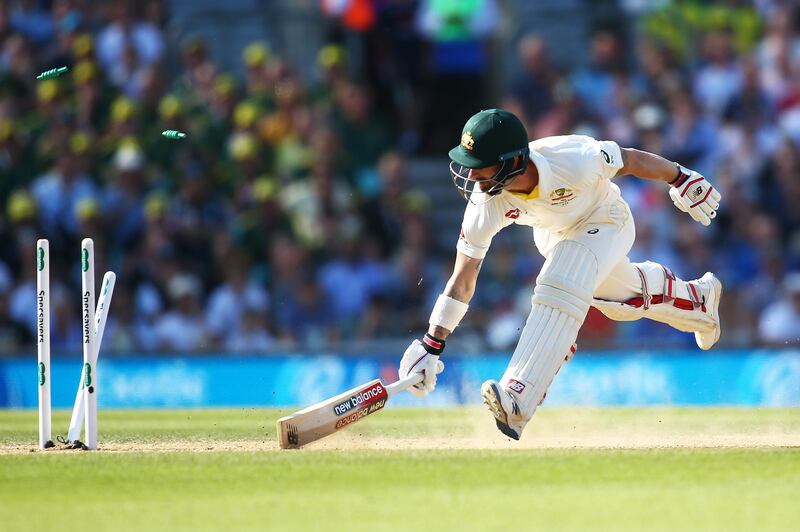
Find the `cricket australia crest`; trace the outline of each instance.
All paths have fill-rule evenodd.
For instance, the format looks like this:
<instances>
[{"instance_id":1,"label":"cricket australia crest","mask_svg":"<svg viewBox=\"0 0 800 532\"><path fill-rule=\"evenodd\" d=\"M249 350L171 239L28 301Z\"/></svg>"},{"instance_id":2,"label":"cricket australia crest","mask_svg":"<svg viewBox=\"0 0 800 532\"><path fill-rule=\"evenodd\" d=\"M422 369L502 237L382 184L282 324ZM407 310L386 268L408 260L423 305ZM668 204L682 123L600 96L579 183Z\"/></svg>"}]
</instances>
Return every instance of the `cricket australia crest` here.
<instances>
[{"instance_id":1,"label":"cricket australia crest","mask_svg":"<svg viewBox=\"0 0 800 532\"><path fill-rule=\"evenodd\" d=\"M553 206L560 205L566 205L576 197L573 190L569 188L558 188L551 192L549 196L549 200Z\"/></svg>"},{"instance_id":2,"label":"cricket australia crest","mask_svg":"<svg viewBox=\"0 0 800 532\"><path fill-rule=\"evenodd\" d=\"M470 131L466 131L462 134L461 141L461 145L466 149L471 151L474 146L474 140Z\"/></svg>"}]
</instances>

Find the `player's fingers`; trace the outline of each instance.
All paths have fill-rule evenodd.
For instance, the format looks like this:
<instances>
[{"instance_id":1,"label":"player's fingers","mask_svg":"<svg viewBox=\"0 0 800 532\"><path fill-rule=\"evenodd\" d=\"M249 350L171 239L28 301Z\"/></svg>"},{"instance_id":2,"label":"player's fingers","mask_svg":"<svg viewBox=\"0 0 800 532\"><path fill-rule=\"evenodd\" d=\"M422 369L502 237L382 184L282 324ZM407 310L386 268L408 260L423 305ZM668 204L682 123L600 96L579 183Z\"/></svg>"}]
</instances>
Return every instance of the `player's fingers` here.
<instances>
[{"instance_id":1,"label":"player's fingers","mask_svg":"<svg viewBox=\"0 0 800 532\"><path fill-rule=\"evenodd\" d=\"M410 388L409 391L412 395L418 398L422 398L426 397L427 393L427 391L414 388Z\"/></svg>"},{"instance_id":2,"label":"player's fingers","mask_svg":"<svg viewBox=\"0 0 800 532\"><path fill-rule=\"evenodd\" d=\"M715 216L714 209L707 203L703 203L698 206L698 207L704 214L710 218L712 218Z\"/></svg>"},{"instance_id":3,"label":"player's fingers","mask_svg":"<svg viewBox=\"0 0 800 532\"><path fill-rule=\"evenodd\" d=\"M684 212L688 212L686 207L682 203L680 194L677 189L671 188L669 191L669 195L672 200L675 207Z\"/></svg>"},{"instance_id":4,"label":"player's fingers","mask_svg":"<svg viewBox=\"0 0 800 532\"><path fill-rule=\"evenodd\" d=\"M419 388L420 385L416 385L409 388L408 387L408 392L412 394L413 396L418 397L424 397L427 395L427 391L423 388L425 387Z\"/></svg>"},{"instance_id":5,"label":"player's fingers","mask_svg":"<svg viewBox=\"0 0 800 532\"><path fill-rule=\"evenodd\" d=\"M712 210L716 210L715 211L719 209L719 203L709 197L706 201L706 204L708 204Z\"/></svg>"},{"instance_id":6,"label":"player's fingers","mask_svg":"<svg viewBox=\"0 0 800 532\"><path fill-rule=\"evenodd\" d=\"M677 209L678 209L683 212L688 212L686 208L681 202L677 201L673 201L673 203Z\"/></svg>"},{"instance_id":7,"label":"player's fingers","mask_svg":"<svg viewBox=\"0 0 800 532\"><path fill-rule=\"evenodd\" d=\"M425 376L424 380L414 386L413 389L419 392L416 396L422 397L426 396L430 392L429 385L429 379L424 371L423 374Z\"/></svg>"},{"instance_id":8,"label":"player's fingers","mask_svg":"<svg viewBox=\"0 0 800 532\"><path fill-rule=\"evenodd\" d=\"M698 222L705 226L710 226L711 220L707 214L701 210L697 209L692 209L693 218Z\"/></svg>"},{"instance_id":9,"label":"player's fingers","mask_svg":"<svg viewBox=\"0 0 800 532\"><path fill-rule=\"evenodd\" d=\"M721 196L720 192L716 189L713 189L709 196L713 200L718 203L721 201Z\"/></svg>"},{"instance_id":10,"label":"player's fingers","mask_svg":"<svg viewBox=\"0 0 800 532\"><path fill-rule=\"evenodd\" d=\"M426 378L423 382L426 394L434 391L437 382L437 378L435 373L429 375L426 374Z\"/></svg>"},{"instance_id":11,"label":"player's fingers","mask_svg":"<svg viewBox=\"0 0 800 532\"><path fill-rule=\"evenodd\" d=\"M438 374L443 372L445 366L443 361L439 360L437 363L436 369L436 373Z\"/></svg>"}]
</instances>

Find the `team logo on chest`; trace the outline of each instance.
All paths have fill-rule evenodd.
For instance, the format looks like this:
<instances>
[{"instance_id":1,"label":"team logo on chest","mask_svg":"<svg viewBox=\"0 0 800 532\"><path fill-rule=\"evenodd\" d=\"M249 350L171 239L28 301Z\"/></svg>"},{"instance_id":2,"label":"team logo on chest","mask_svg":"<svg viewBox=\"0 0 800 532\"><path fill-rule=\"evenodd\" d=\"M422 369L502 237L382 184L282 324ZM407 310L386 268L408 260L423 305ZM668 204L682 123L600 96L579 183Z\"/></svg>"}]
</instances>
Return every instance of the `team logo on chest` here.
<instances>
[{"instance_id":1,"label":"team logo on chest","mask_svg":"<svg viewBox=\"0 0 800 532\"><path fill-rule=\"evenodd\" d=\"M512 219L516 219L519 218L520 214L520 209L516 208L517 209L512 209L508 211L505 213L505 217Z\"/></svg>"},{"instance_id":2,"label":"team logo on chest","mask_svg":"<svg viewBox=\"0 0 800 532\"><path fill-rule=\"evenodd\" d=\"M566 205L576 197L573 190L569 188L558 188L550 193L549 198L551 205Z\"/></svg>"}]
</instances>

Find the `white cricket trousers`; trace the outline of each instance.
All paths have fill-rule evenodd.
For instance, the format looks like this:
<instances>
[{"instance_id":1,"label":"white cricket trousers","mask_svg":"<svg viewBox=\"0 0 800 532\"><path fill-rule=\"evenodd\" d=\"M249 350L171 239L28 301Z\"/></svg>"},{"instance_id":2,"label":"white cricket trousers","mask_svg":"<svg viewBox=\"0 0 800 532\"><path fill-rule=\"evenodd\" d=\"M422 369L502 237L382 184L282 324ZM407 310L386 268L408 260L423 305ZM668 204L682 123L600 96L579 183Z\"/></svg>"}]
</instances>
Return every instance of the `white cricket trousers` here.
<instances>
[{"instance_id":1,"label":"white cricket trousers","mask_svg":"<svg viewBox=\"0 0 800 532\"><path fill-rule=\"evenodd\" d=\"M641 294L642 287L640 275L627 256L635 240L635 229L633 217L626 202L620 198L613 203L600 206L584 224L566 234L556 235L542 229L534 229L534 240L539 251L546 259L550 256L556 244L563 240L571 240L579 242L591 250L597 258L598 269L594 297L611 301L625 301Z\"/></svg>"}]
</instances>

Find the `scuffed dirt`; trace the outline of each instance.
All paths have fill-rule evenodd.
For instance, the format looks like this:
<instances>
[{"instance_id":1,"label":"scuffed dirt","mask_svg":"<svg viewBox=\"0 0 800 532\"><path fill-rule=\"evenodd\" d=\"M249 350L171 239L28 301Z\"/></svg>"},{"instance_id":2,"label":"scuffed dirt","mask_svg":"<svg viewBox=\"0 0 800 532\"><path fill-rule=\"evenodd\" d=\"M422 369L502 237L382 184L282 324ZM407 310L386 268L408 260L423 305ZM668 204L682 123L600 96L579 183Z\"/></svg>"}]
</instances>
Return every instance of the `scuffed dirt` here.
<instances>
[{"instance_id":1,"label":"scuffed dirt","mask_svg":"<svg viewBox=\"0 0 800 532\"><path fill-rule=\"evenodd\" d=\"M599 449L752 448L800 447L800 429L797 424L785 425L734 426L709 420L702 426L693 426L655 410L650 415L612 425L600 422L590 411L549 411L530 424L521 441L514 441L500 434L485 412L473 410L458 425L458 433L450 434L430 424L417 427L419 434L403 435L397 425L387 426L389 434L381 433L371 423L358 424L322 440L308 445L303 449L318 451L344 451L367 450L397 451L420 450L462 450ZM277 441L271 438L260 440L207 439L145 441L100 441L99 450L105 453L177 453L234 452L271 452L280 451ZM33 443L25 445L0 445L0 454L47 453L80 453L85 451L65 449L58 445L53 449L39 451Z\"/></svg>"},{"instance_id":2,"label":"scuffed dirt","mask_svg":"<svg viewBox=\"0 0 800 532\"><path fill-rule=\"evenodd\" d=\"M396 436L391 437L359 434L358 425L350 431L343 431L306 447L312 449L346 450L351 449L421 450L452 449L471 450L568 449L652 449L675 448L755 448L800 447L800 431L777 426L757 431L747 430L733 430L729 427L707 426L702 432L689 430L685 427L676 427L672 424L661 425L654 412L651 426L632 426L620 425L615 427L581 424L580 420L574 425L551 415L538 421L531 422L520 440L516 441L505 436L496 429L493 422L485 412L474 410L468 418L470 429L461 434L410 437Z\"/></svg>"},{"instance_id":3,"label":"scuffed dirt","mask_svg":"<svg viewBox=\"0 0 800 532\"><path fill-rule=\"evenodd\" d=\"M99 442L98 451L114 453L124 453L131 452L140 453L207 452L235 452L274 451L279 449L277 441L252 441L218 440L208 439L210 440L172 441L112 442ZM6 445L0 446L0 454L39 453L48 453L63 454L89 452L78 449L70 449L58 444L54 448L41 450L31 445Z\"/></svg>"}]
</instances>

